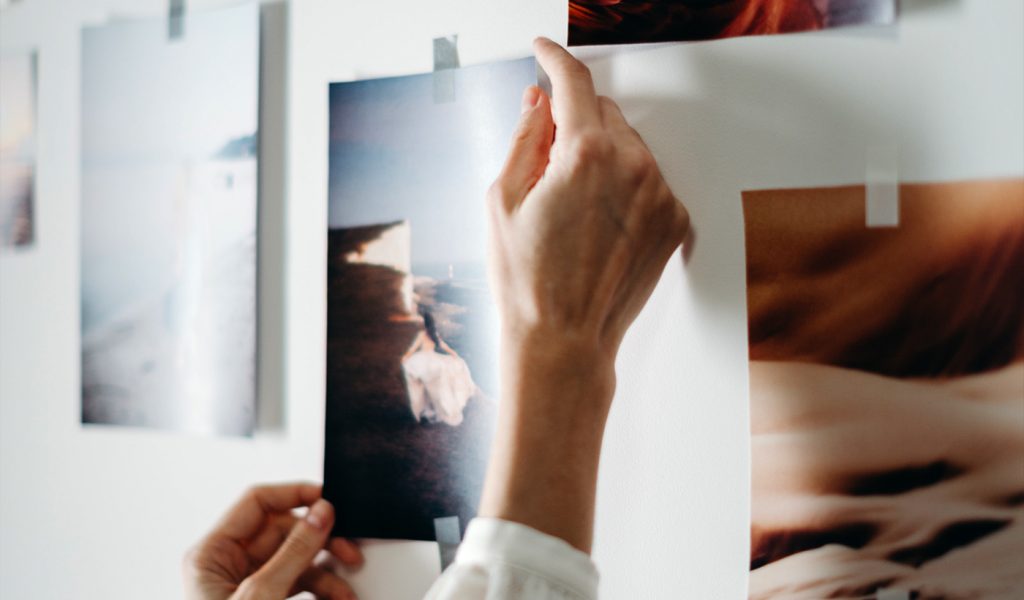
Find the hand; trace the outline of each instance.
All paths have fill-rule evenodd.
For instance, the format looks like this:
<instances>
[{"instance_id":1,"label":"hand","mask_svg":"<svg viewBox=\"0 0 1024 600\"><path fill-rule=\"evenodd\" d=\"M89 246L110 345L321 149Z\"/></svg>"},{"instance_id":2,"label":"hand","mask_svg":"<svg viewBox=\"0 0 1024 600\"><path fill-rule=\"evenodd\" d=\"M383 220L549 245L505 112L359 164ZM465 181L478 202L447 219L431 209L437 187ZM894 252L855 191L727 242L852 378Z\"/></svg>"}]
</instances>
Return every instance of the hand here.
<instances>
[{"instance_id":1,"label":"hand","mask_svg":"<svg viewBox=\"0 0 1024 600\"><path fill-rule=\"evenodd\" d=\"M304 591L313 593L317 598L333 600L354 600L356 596L346 582L324 567L313 564L317 555L324 548L344 564L353 566L363 563L361 551L353 542L340 538L328 539L334 520L333 507L321 497L321 486L308 484L286 484L253 488L241 498L216 527L186 557L183 568L187 599L192 600L279 600ZM303 518L296 517L291 511L300 507L310 507Z\"/></svg>"},{"instance_id":2,"label":"hand","mask_svg":"<svg viewBox=\"0 0 1024 600\"><path fill-rule=\"evenodd\" d=\"M689 230L688 213L670 191L652 155L612 100L597 96L588 69L555 43L542 38L535 42L536 57L553 81L553 102L535 85L524 92L522 117L503 170L489 192L491 231L491 274L502 321L501 375L502 383L497 432L479 514L523 523L589 552L592 537L594 499L601 440L615 385L614 360L623 336L651 294L667 262Z\"/></svg>"},{"instance_id":3,"label":"hand","mask_svg":"<svg viewBox=\"0 0 1024 600\"><path fill-rule=\"evenodd\" d=\"M602 349L606 359L612 359L625 332L648 299L669 257L678 248L689 228L688 212L670 191L650 151L611 98L596 96L589 70L558 45L543 38L535 42L536 57L553 81L553 102L535 85L524 91L523 114L504 169L489 192L492 233L492 271L506 336L517 341L535 333L548 344L561 339Z\"/></svg>"}]
</instances>

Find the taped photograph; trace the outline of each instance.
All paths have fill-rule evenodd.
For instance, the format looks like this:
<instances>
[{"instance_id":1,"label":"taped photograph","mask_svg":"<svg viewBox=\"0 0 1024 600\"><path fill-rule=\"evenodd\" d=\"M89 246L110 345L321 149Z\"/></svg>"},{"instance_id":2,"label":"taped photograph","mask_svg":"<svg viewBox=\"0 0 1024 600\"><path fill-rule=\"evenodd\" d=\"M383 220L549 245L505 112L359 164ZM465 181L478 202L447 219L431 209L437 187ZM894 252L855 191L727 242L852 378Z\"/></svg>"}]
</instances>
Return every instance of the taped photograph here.
<instances>
[{"instance_id":1,"label":"taped photograph","mask_svg":"<svg viewBox=\"0 0 1024 600\"><path fill-rule=\"evenodd\" d=\"M861 24L884 24L893 22L896 16L896 0L569 0L569 46L646 43L707 40L743 36L790 33Z\"/></svg>"},{"instance_id":2,"label":"taped photograph","mask_svg":"<svg viewBox=\"0 0 1024 600\"><path fill-rule=\"evenodd\" d=\"M533 58L411 76L331 84L330 113L327 365L324 495L337 508L336 536L435 540L434 518L458 517L462 530L476 513L496 415L498 318L486 275L487 237L486 190L500 169L519 114L519 100L524 88L538 81Z\"/></svg>"},{"instance_id":3,"label":"taped photograph","mask_svg":"<svg viewBox=\"0 0 1024 600\"><path fill-rule=\"evenodd\" d=\"M752 450L752 507L750 599L886 597L891 598L1024 598L1024 424L1024 305L1021 301L1021 275L1024 271L1024 179L899 185L899 225L892 227L865 227L865 187L757 191L743 193L747 260Z\"/></svg>"},{"instance_id":4,"label":"taped photograph","mask_svg":"<svg viewBox=\"0 0 1024 600\"><path fill-rule=\"evenodd\" d=\"M0 57L0 250L31 245L35 237L34 213L35 209L36 137L36 102L37 60L35 52L4 52Z\"/></svg>"},{"instance_id":5,"label":"taped photograph","mask_svg":"<svg viewBox=\"0 0 1024 600\"><path fill-rule=\"evenodd\" d=\"M122 21L82 30L81 328L82 423L147 427L206 434L249 435L253 430L256 394L257 150L259 63L259 8L253 4L208 12L188 11L179 35L169 40L166 19Z\"/></svg>"}]
</instances>

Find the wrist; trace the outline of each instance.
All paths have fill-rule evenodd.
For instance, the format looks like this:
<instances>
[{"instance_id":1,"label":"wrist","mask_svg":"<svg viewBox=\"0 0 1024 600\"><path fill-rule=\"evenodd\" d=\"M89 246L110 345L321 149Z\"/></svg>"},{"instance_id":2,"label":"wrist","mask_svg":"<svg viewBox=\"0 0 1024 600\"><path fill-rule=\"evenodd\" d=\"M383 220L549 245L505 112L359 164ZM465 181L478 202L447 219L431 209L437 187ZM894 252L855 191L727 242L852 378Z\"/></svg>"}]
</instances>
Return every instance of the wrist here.
<instances>
[{"instance_id":1,"label":"wrist","mask_svg":"<svg viewBox=\"0 0 1024 600\"><path fill-rule=\"evenodd\" d=\"M502 388L498 426L480 510L481 516L491 516L521 523L562 539L584 551L589 551L592 533L594 499L600 451L605 424L614 391L614 353L600 344L578 337L533 329L528 335L505 335L502 339Z\"/></svg>"},{"instance_id":2,"label":"wrist","mask_svg":"<svg viewBox=\"0 0 1024 600\"><path fill-rule=\"evenodd\" d=\"M615 349L593 337L553 330L530 328L507 332L502 336L501 363L503 407L542 412L549 418L606 417L615 390Z\"/></svg>"}]
</instances>

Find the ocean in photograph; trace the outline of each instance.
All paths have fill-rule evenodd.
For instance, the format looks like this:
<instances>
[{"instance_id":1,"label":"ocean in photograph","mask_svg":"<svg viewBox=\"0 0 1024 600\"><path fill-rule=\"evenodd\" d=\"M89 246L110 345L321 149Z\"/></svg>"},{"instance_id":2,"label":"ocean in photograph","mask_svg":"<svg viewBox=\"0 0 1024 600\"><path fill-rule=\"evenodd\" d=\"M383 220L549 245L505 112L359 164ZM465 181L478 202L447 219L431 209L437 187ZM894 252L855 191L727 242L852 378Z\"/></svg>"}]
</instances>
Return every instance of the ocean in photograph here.
<instances>
[{"instance_id":1,"label":"ocean in photograph","mask_svg":"<svg viewBox=\"0 0 1024 600\"><path fill-rule=\"evenodd\" d=\"M0 55L0 249L30 245L34 239L35 166L36 162L36 56L34 52L6 52Z\"/></svg>"},{"instance_id":2,"label":"ocean in photograph","mask_svg":"<svg viewBox=\"0 0 1024 600\"><path fill-rule=\"evenodd\" d=\"M164 20L128 21L84 29L82 45L82 233L81 246L82 423L147 427L206 434L250 435L255 424L256 340L257 216L258 8L252 5L208 12L189 12L184 37L168 41Z\"/></svg>"},{"instance_id":3,"label":"ocean in photograph","mask_svg":"<svg viewBox=\"0 0 1024 600\"><path fill-rule=\"evenodd\" d=\"M899 227L866 228L865 187L753 191L743 193L747 256L752 454L751 599L883 597L924 598L1024 598L1024 389L1024 308L1020 296L1024 259L1024 179L901 185Z\"/></svg>"},{"instance_id":4,"label":"ocean in photograph","mask_svg":"<svg viewBox=\"0 0 1024 600\"><path fill-rule=\"evenodd\" d=\"M454 93L437 100L432 74L335 84L330 86L330 190L329 205L327 379L324 494L337 508L335 534L343 536L432 540L434 518L458 516L463 530L475 513L482 488L498 401L497 348L499 323L486 272L487 244L486 189L498 172L518 117L521 92L537 80L533 58L457 69L446 82Z\"/></svg>"},{"instance_id":5,"label":"ocean in photograph","mask_svg":"<svg viewBox=\"0 0 1024 600\"><path fill-rule=\"evenodd\" d=\"M861 24L884 24L893 22L896 16L896 0L569 0L569 42L570 46L705 40L754 35L790 33Z\"/></svg>"}]
</instances>

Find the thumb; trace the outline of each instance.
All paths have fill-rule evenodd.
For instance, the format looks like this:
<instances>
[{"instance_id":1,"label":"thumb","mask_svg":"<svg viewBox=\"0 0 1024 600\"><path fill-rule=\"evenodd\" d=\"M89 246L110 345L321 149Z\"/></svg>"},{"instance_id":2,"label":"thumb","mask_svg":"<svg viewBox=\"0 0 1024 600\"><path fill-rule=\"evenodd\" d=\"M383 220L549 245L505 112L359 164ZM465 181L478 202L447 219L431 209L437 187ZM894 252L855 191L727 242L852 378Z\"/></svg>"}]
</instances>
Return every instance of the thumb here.
<instances>
[{"instance_id":1,"label":"thumb","mask_svg":"<svg viewBox=\"0 0 1024 600\"><path fill-rule=\"evenodd\" d=\"M555 128L548 96L536 85L527 88L524 92L522 102L522 114L518 128L514 136L505 165L493 188L500 194L503 206L507 210L513 209L521 202L543 174L547 166Z\"/></svg>"},{"instance_id":2,"label":"thumb","mask_svg":"<svg viewBox=\"0 0 1024 600\"><path fill-rule=\"evenodd\" d=\"M271 597L286 598L299 577L308 569L319 552L326 545L334 520L334 511L332 505L324 499L319 499L312 506L304 518L296 522L288 536L277 551L253 576Z\"/></svg>"}]
</instances>

